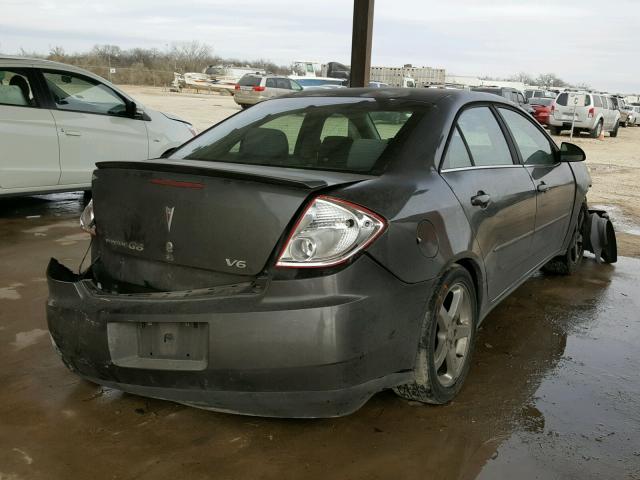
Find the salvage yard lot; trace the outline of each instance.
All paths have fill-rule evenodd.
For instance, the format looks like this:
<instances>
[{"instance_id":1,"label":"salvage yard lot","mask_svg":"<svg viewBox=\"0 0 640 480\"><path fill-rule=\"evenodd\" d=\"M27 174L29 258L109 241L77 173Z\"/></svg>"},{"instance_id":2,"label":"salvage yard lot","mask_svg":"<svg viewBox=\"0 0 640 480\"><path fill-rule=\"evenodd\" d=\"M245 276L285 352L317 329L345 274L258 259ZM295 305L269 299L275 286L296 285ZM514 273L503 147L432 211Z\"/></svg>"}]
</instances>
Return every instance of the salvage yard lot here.
<instances>
[{"instance_id":1,"label":"salvage yard lot","mask_svg":"<svg viewBox=\"0 0 640 480\"><path fill-rule=\"evenodd\" d=\"M73 193L0 200L0 385L0 480L71 478L118 479L254 479L396 478L401 479L532 478L640 478L640 317L639 258L621 258L616 265L598 265L588 257L579 273L569 278L536 275L498 306L482 325L470 376L460 396L447 406L415 406L386 391L373 397L361 410L345 418L311 421L264 419L210 412L128 394L82 381L63 366L49 342L44 308L48 292L43 272L50 256L78 269L90 240L78 227L82 195ZM614 140L573 139L586 150L594 183L590 203L608 206L617 227L621 255L640 258L640 128L626 128ZM148 87L124 88L147 106L174 113L192 121L200 131L240 110L229 96L176 94Z\"/></svg>"}]
</instances>

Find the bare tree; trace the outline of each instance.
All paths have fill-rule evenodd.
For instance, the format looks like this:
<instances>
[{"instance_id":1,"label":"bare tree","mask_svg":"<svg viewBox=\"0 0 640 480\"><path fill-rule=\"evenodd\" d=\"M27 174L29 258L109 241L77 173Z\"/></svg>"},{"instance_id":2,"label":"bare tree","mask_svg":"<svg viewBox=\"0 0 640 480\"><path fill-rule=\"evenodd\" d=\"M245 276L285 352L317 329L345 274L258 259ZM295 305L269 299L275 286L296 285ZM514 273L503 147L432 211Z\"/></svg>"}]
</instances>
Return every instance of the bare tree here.
<instances>
[{"instance_id":1,"label":"bare tree","mask_svg":"<svg viewBox=\"0 0 640 480\"><path fill-rule=\"evenodd\" d=\"M537 85L544 87L563 87L568 84L563 80L558 77L553 73L547 73L545 74L540 74L535 81Z\"/></svg>"},{"instance_id":2,"label":"bare tree","mask_svg":"<svg viewBox=\"0 0 640 480\"><path fill-rule=\"evenodd\" d=\"M184 72L196 71L200 71L206 66L208 61L212 59L212 54L213 48L209 45L195 40L190 42L174 43L171 48L170 55L174 61L174 66Z\"/></svg>"},{"instance_id":3,"label":"bare tree","mask_svg":"<svg viewBox=\"0 0 640 480\"><path fill-rule=\"evenodd\" d=\"M55 46L51 48L50 47L49 55L46 57L50 60L57 61L64 61L66 54L64 48L60 46Z\"/></svg>"},{"instance_id":4,"label":"bare tree","mask_svg":"<svg viewBox=\"0 0 640 480\"><path fill-rule=\"evenodd\" d=\"M513 75L510 79L511 81L520 82L524 83L526 85L533 85L534 81L533 76L525 72L520 72L515 75Z\"/></svg>"}]
</instances>

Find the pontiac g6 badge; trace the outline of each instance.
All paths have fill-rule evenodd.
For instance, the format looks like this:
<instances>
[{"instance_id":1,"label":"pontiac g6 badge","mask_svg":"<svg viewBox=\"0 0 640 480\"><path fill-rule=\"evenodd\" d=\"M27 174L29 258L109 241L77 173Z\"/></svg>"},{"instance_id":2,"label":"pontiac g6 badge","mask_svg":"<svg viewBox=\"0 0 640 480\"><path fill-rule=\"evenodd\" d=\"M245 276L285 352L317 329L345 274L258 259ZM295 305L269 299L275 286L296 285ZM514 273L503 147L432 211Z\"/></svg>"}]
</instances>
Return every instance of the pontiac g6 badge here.
<instances>
[{"instance_id":1,"label":"pontiac g6 badge","mask_svg":"<svg viewBox=\"0 0 640 480\"><path fill-rule=\"evenodd\" d=\"M170 234L173 217L175 207L170 207L166 206L165 209L165 213L168 231Z\"/></svg>"}]
</instances>

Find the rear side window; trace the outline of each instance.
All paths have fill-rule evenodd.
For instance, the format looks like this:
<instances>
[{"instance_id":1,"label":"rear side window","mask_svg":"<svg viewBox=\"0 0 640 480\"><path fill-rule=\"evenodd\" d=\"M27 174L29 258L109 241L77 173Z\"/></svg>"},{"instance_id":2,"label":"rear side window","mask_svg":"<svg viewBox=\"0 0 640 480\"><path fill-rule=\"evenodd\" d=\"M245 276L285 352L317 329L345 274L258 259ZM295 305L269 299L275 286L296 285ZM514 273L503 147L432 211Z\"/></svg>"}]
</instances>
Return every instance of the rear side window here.
<instances>
[{"instance_id":1,"label":"rear side window","mask_svg":"<svg viewBox=\"0 0 640 480\"><path fill-rule=\"evenodd\" d=\"M442 170L450 169L471 167L472 165L468 152L459 131L458 127L456 127L451 138L442 166Z\"/></svg>"},{"instance_id":2,"label":"rear side window","mask_svg":"<svg viewBox=\"0 0 640 480\"><path fill-rule=\"evenodd\" d=\"M593 97L594 101L594 106L598 108L602 108L603 106L602 100L601 97L596 95L596 96Z\"/></svg>"},{"instance_id":3,"label":"rear side window","mask_svg":"<svg viewBox=\"0 0 640 480\"><path fill-rule=\"evenodd\" d=\"M276 88L276 80L273 78L267 78L266 81L266 87L271 88Z\"/></svg>"},{"instance_id":4,"label":"rear side window","mask_svg":"<svg viewBox=\"0 0 640 480\"><path fill-rule=\"evenodd\" d=\"M289 80L285 78L277 78L276 81L276 88L285 89L291 89L291 84Z\"/></svg>"},{"instance_id":5,"label":"rear side window","mask_svg":"<svg viewBox=\"0 0 640 480\"><path fill-rule=\"evenodd\" d=\"M15 71L8 69L0 69L0 104L16 106L36 106L36 102L33 93L29 79L19 71Z\"/></svg>"},{"instance_id":6,"label":"rear side window","mask_svg":"<svg viewBox=\"0 0 640 480\"><path fill-rule=\"evenodd\" d=\"M551 145L547 139L530 120L515 112L509 109L499 108L501 114L511 133L525 165L554 165L556 161Z\"/></svg>"},{"instance_id":7,"label":"rear side window","mask_svg":"<svg viewBox=\"0 0 640 480\"><path fill-rule=\"evenodd\" d=\"M490 166L513 165L513 161L506 140L498 123L490 109L487 107L476 107L464 111L459 118L458 123L461 133L469 148L471 155L474 166Z\"/></svg>"},{"instance_id":8,"label":"rear side window","mask_svg":"<svg viewBox=\"0 0 640 480\"><path fill-rule=\"evenodd\" d=\"M259 77L251 75L245 75L238 82L240 86L259 86L261 82L261 77Z\"/></svg>"}]
</instances>

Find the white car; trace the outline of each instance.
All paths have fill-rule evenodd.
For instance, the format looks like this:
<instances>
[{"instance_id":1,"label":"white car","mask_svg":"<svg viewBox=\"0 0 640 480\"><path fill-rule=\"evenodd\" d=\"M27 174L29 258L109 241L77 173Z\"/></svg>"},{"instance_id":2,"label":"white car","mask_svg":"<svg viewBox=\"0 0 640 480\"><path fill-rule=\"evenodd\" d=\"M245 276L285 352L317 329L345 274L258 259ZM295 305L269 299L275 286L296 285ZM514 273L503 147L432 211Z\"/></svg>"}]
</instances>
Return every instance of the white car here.
<instances>
[{"instance_id":1,"label":"white car","mask_svg":"<svg viewBox=\"0 0 640 480\"><path fill-rule=\"evenodd\" d=\"M190 123L170 115L145 108L119 89L100 77L80 68L45 60L0 56L0 144L2 152L0 156L0 196L20 195L80 190L90 190L92 173L98 161L140 161L158 157L196 136L196 132Z\"/></svg>"}]
</instances>

